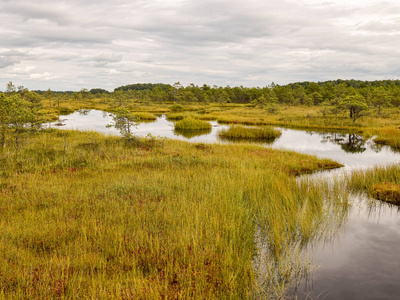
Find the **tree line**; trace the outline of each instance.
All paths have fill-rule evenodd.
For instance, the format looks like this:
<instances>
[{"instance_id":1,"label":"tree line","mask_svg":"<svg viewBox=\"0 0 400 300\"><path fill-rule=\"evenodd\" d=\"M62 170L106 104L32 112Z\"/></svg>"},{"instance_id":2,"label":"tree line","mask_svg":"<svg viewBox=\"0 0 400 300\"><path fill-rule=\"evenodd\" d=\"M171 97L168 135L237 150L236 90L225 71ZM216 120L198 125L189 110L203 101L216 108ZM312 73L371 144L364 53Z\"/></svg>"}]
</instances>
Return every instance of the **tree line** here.
<instances>
[{"instance_id":1,"label":"tree line","mask_svg":"<svg viewBox=\"0 0 400 300\"><path fill-rule=\"evenodd\" d=\"M274 107L281 105L291 105L320 106L323 114L330 114L337 115L345 110L353 121L366 114L371 108L375 108L378 115L380 116L384 107L400 107L400 80L367 81L347 80L334 80L322 82L301 82L284 85L271 84L264 87L225 86L225 87L204 84L200 86L193 84L184 86L178 82L172 85L159 83L140 83L127 85L116 88L112 93L102 88L84 89L74 92L56 92L49 89L45 91L30 91L22 86L16 87L11 81L7 84L5 93L0 93L0 114L2 130L0 141L4 141L5 128L11 124L16 128L23 128L17 124L28 123L33 128L40 118L37 113L44 99L48 101L50 107L61 108L60 103L71 101L90 100L99 98L119 106L132 101L139 101L147 103L197 103L201 104L216 103L237 103L266 109L274 113ZM7 119L10 111L14 111L15 120Z\"/></svg>"}]
</instances>

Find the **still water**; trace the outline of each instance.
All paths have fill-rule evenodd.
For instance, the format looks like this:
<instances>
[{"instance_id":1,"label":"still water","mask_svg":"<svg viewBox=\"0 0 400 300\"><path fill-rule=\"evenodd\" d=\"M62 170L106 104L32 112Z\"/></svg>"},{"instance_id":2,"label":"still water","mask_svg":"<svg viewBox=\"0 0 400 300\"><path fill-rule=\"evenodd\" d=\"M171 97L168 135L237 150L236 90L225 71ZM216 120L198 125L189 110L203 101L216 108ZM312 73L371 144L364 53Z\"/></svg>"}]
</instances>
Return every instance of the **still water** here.
<instances>
[{"instance_id":1,"label":"still water","mask_svg":"<svg viewBox=\"0 0 400 300\"><path fill-rule=\"evenodd\" d=\"M400 299L400 211L398 207L377 201L371 206L368 199L355 197L351 201L351 207L338 234L332 239L310 244L308 250L313 270L294 288L289 291L288 298L301 299ZM357 135L348 134L308 132L300 130L281 129L282 135L267 147L285 149L332 159L343 164L343 168L329 172L323 172L326 178L356 169L364 169L379 165L383 166L400 162L400 153L393 152L389 147L376 145L372 140L365 140ZM229 127L213 121L211 131L202 132L197 135L174 131L174 123L161 116L155 122L147 123L140 123L134 131L134 135L141 136L151 135L194 142L215 143L228 143L218 138L217 131ZM112 122L110 115L101 111L92 110L78 112L62 117L61 122L50 123L51 127L82 130L93 130L109 134L118 134L117 130L104 127Z\"/></svg>"}]
</instances>

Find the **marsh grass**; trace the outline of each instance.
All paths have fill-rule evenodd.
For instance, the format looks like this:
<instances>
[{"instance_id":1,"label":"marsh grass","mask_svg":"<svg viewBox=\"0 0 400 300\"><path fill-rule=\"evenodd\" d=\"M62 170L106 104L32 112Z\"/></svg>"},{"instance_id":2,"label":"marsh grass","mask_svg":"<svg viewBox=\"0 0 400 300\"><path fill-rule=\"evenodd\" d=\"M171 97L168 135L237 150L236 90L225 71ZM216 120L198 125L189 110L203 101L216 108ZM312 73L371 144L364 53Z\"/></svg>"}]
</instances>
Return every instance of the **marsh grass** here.
<instances>
[{"instance_id":1,"label":"marsh grass","mask_svg":"<svg viewBox=\"0 0 400 300\"><path fill-rule=\"evenodd\" d=\"M121 138L89 132L47 130L28 137L23 146L17 149L8 144L0 153L0 221L2 232L0 239L0 294L5 299L37 298L124 299L193 298L197 299L246 298L257 297L260 292L257 283L258 273L254 268L254 256L257 251L256 236L268 237L267 251L278 263L292 244L302 240L309 240L324 219L323 204L327 196L325 189L300 186L292 170L316 170L332 166L332 161L320 161L315 157L269 149L251 145L203 145L151 138L135 139L135 143L127 143ZM282 284L284 270L274 266L278 278L265 284Z\"/></svg>"},{"instance_id":2,"label":"marsh grass","mask_svg":"<svg viewBox=\"0 0 400 300\"><path fill-rule=\"evenodd\" d=\"M153 114L146 112L133 112L132 115L134 115L138 120L138 122L145 121L143 122L149 121L153 121L157 120L157 117Z\"/></svg>"},{"instance_id":3,"label":"marsh grass","mask_svg":"<svg viewBox=\"0 0 400 300\"><path fill-rule=\"evenodd\" d=\"M174 112L176 113L171 113L167 114L167 119L170 120L174 120L178 121L184 119L187 115L188 114L180 113Z\"/></svg>"},{"instance_id":4,"label":"marsh grass","mask_svg":"<svg viewBox=\"0 0 400 300\"><path fill-rule=\"evenodd\" d=\"M397 164L392 166L382 167L378 167L365 171L360 170L358 171L353 171L347 178L347 183L350 189L358 193L365 193L372 198L385 201L394 204L400 204L400 188L399 184L400 180L400 168Z\"/></svg>"},{"instance_id":5,"label":"marsh grass","mask_svg":"<svg viewBox=\"0 0 400 300\"><path fill-rule=\"evenodd\" d=\"M218 133L219 137L226 139L233 140L257 140L272 141L281 135L280 131L275 129L272 127L260 127L256 128L254 127L234 126L230 126L228 129L219 131Z\"/></svg>"},{"instance_id":6,"label":"marsh grass","mask_svg":"<svg viewBox=\"0 0 400 300\"><path fill-rule=\"evenodd\" d=\"M189 116L175 123L175 129L178 130L208 130L212 127L210 123L205 121L195 119Z\"/></svg>"},{"instance_id":7,"label":"marsh grass","mask_svg":"<svg viewBox=\"0 0 400 300\"><path fill-rule=\"evenodd\" d=\"M374 140L375 143L383 145L388 145L393 149L399 152L400 148L400 127L398 128L385 128L377 131L378 136Z\"/></svg>"}]
</instances>

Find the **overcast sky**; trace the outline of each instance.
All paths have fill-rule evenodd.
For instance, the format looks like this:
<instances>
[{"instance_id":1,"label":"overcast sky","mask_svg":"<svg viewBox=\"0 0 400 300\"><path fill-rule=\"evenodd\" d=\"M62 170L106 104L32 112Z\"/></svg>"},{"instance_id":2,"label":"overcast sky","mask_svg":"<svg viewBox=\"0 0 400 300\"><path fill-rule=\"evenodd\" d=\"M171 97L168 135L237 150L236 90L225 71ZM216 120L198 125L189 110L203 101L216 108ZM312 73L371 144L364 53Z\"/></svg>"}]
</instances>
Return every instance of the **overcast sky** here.
<instances>
[{"instance_id":1,"label":"overcast sky","mask_svg":"<svg viewBox=\"0 0 400 300\"><path fill-rule=\"evenodd\" d=\"M239 0L70 0L66 1L0 0L0 90L4 90L9 81L29 89L78 90L85 88L103 88L111 91L118 86L134 83L160 82L172 84L178 81L185 86L191 83L225 86L266 86L272 82L283 84L298 81L321 81L333 79L359 79L363 80L396 79L400 77L400 0L358 0Z\"/></svg>"}]
</instances>

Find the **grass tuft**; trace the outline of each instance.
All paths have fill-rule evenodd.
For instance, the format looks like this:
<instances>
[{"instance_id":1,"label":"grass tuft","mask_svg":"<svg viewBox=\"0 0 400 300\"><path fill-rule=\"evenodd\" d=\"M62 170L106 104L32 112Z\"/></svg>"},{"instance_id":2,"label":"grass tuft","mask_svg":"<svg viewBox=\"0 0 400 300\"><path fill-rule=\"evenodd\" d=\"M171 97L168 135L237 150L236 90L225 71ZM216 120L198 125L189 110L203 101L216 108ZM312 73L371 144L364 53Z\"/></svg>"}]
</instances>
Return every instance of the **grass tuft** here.
<instances>
[{"instance_id":1,"label":"grass tuft","mask_svg":"<svg viewBox=\"0 0 400 300\"><path fill-rule=\"evenodd\" d=\"M272 141L281 135L281 132L271 127L259 127L259 128L239 126L232 126L228 129L219 131L218 133L219 137L226 139L235 140L259 140Z\"/></svg>"},{"instance_id":2,"label":"grass tuft","mask_svg":"<svg viewBox=\"0 0 400 300\"><path fill-rule=\"evenodd\" d=\"M189 117L183 119L175 123L175 129L178 130L200 130L211 129L212 125L208 122L195 119L189 116Z\"/></svg>"}]
</instances>

